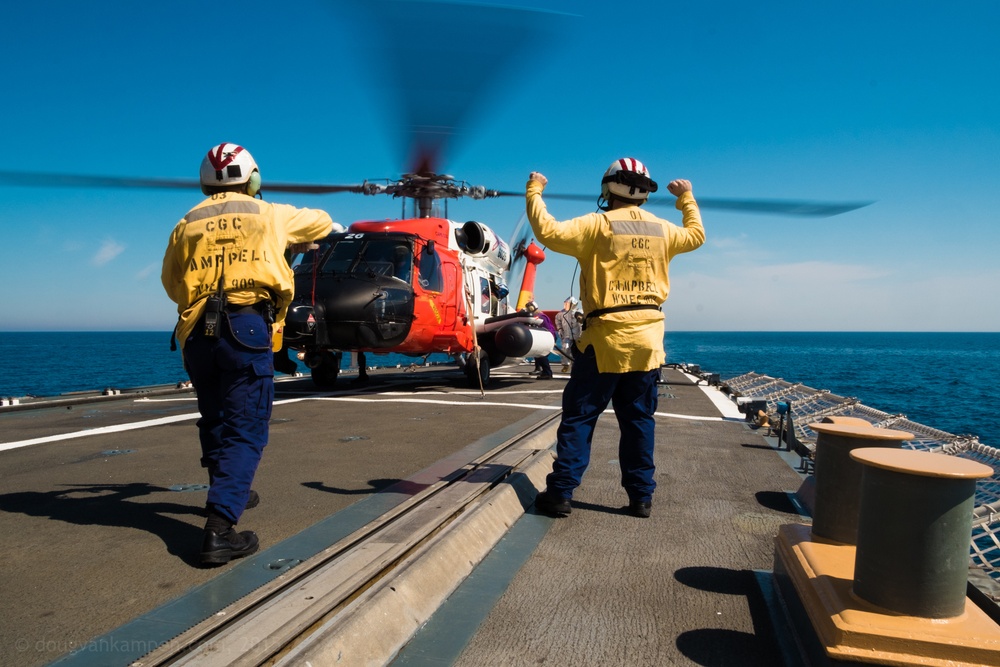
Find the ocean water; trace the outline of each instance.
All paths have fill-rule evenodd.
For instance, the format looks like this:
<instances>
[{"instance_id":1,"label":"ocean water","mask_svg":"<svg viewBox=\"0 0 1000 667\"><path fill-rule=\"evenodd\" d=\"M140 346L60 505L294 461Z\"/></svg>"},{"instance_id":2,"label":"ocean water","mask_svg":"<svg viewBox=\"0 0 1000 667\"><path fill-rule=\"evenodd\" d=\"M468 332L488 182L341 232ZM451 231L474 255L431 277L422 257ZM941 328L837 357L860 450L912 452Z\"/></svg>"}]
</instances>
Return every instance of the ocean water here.
<instances>
[{"instance_id":1,"label":"ocean water","mask_svg":"<svg viewBox=\"0 0 1000 667\"><path fill-rule=\"evenodd\" d=\"M752 371L858 399L868 406L952 433L977 435L984 444L1000 447L1000 426L996 415L1000 405L1000 333L963 333L669 332L665 339L668 362L695 364L726 379ZM0 396L51 396L73 392L170 384L187 379L179 352L169 351L169 332L0 332ZM412 358L396 355L369 355L368 364L384 366L412 363Z\"/></svg>"},{"instance_id":2,"label":"ocean water","mask_svg":"<svg viewBox=\"0 0 1000 667\"><path fill-rule=\"evenodd\" d=\"M752 371L860 400L865 405L892 414L903 414L916 422L957 435L977 435L984 444L1000 448L1000 333L802 332L673 332L666 335L667 362L698 363L705 371L716 372L724 379Z\"/></svg>"},{"instance_id":3,"label":"ocean water","mask_svg":"<svg viewBox=\"0 0 1000 667\"><path fill-rule=\"evenodd\" d=\"M106 388L128 388L175 383L187 379L180 353L170 351L171 332L0 332L0 396L51 396L79 391L102 390Z\"/></svg>"}]
</instances>

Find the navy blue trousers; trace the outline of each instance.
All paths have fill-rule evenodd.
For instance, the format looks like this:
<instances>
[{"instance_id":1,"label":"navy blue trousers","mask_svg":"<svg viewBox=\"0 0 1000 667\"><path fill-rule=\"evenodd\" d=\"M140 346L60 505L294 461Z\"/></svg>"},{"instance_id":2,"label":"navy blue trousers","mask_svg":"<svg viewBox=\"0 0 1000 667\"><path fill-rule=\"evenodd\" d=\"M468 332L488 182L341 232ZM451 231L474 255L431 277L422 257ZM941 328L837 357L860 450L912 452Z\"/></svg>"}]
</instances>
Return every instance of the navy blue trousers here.
<instances>
[{"instance_id":1,"label":"navy blue trousers","mask_svg":"<svg viewBox=\"0 0 1000 667\"><path fill-rule=\"evenodd\" d=\"M651 500L655 487L654 445L655 413L658 403L657 388L658 370L617 373L599 373L593 348L589 346L583 353L573 347L574 361L570 377L562 397L562 419L557 432L557 456L551 473L547 476L546 487L555 497L571 498L589 464L594 430L599 417L611 402L619 424L620 434L618 457L621 470L621 483L631 501L647 502Z\"/></svg>"},{"instance_id":2,"label":"navy blue trousers","mask_svg":"<svg viewBox=\"0 0 1000 667\"><path fill-rule=\"evenodd\" d=\"M202 451L201 465L209 470L210 482L206 506L235 524L244 510L255 473L268 440L268 429L274 395L274 372L269 329L261 316L254 313L223 315L224 321L219 328L220 335L214 339L204 337L200 322L184 347L185 365L196 392L200 418L197 423Z\"/></svg>"}]
</instances>

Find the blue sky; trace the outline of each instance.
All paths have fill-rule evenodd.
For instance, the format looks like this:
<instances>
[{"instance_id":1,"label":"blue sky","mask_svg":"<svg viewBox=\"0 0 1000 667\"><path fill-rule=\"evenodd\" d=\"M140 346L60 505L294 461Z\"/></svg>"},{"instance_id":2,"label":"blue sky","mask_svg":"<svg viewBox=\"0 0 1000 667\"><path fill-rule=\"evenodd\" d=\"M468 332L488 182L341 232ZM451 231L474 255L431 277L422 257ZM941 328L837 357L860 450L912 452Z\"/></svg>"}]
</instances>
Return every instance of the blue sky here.
<instances>
[{"instance_id":1,"label":"blue sky","mask_svg":"<svg viewBox=\"0 0 1000 667\"><path fill-rule=\"evenodd\" d=\"M705 210L706 246L673 262L666 325L674 330L797 330L1000 331L1000 64L995 44L1000 22L1000 5L993 2L696 2L506 2L505 6L546 10L530 17L543 36L515 54L509 68L484 81L462 55L443 57L437 48L388 60L373 56L380 32L358 21L346 2L130 3L93 4L39 1L6 7L0 33L4 130L0 135L0 171L58 172L135 177L194 178L206 149L224 140L240 143L254 154L266 184L272 182L345 183L397 177L408 168L394 86L399 79L444 90L463 82L481 89L478 101L449 147L442 170L478 185L518 191L532 169L547 174L550 192L597 195L602 171L618 156L643 159L660 185L679 177L691 179L696 196L876 202L867 208L824 220ZM167 236L178 219L202 197L195 191L22 187L0 182L0 281L4 286L0 330L170 330L176 313L158 281ZM338 222L395 216L400 206L393 199L342 195L272 195L271 200L327 209ZM482 220L507 238L524 210L521 198L451 204L450 218ZM549 252L535 292L541 303L557 307L571 289L573 262ZM595 210L589 203L550 202L550 210L561 220ZM659 214L678 223L680 215L668 206Z\"/></svg>"}]
</instances>

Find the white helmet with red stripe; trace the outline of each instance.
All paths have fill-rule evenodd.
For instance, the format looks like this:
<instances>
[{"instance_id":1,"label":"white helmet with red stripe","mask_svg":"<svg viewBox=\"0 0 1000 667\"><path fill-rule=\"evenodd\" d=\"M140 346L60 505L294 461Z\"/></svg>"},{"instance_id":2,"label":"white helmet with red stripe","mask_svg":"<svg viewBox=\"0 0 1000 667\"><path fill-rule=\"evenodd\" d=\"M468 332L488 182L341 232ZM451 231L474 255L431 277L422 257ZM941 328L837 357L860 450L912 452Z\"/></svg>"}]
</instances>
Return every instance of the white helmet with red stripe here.
<instances>
[{"instance_id":1,"label":"white helmet with red stripe","mask_svg":"<svg viewBox=\"0 0 1000 667\"><path fill-rule=\"evenodd\" d=\"M655 181L650 178L648 170L643 163L634 158L621 158L612 163L606 171L602 180L602 199L610 201L612 195L619 199L641 204L647 200L649 193L656 192L658 187Z\"/></svg>"},{"instance_id":2,"label":"white helmet with red stripe","mask_svg":"<svg viewBox=\"0 0 1000 667\"><path fill-rule=\"evenodd\" d=\"M250 152L238 145L230 143L222 143L209 150L200 167L200 183L205 194L246 184L246 194L253 196L259 192L261 183L259 169Z\"/></svg>"}]
</instances>

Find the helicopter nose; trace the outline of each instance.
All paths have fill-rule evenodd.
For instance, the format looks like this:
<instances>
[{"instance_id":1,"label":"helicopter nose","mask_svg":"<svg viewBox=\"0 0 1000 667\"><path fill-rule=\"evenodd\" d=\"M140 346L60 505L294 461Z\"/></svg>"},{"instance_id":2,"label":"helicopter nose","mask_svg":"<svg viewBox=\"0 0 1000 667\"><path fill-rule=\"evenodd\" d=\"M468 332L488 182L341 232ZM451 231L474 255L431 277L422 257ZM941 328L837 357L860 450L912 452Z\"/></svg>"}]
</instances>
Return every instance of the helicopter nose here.
<instances>
[{"instance_id":1,"label":"helicopter nose","mask_svg":"<svg viewBox=\"0 0 1000 667\"><path fill-rule=\"evenodd\" d=\"M412 288L396 280L390 279L393 284L386 284L382 281L342 277L321 296L317 293L315 317L317 321L317 339L322 337L321 327L325 329L326 344L321 339L316 342L336 349L393 347L405 340L413 320L414 301Z\"/></svg>"}]
</instances>

